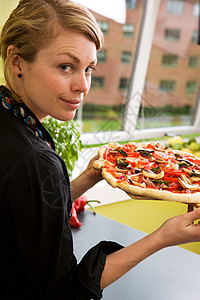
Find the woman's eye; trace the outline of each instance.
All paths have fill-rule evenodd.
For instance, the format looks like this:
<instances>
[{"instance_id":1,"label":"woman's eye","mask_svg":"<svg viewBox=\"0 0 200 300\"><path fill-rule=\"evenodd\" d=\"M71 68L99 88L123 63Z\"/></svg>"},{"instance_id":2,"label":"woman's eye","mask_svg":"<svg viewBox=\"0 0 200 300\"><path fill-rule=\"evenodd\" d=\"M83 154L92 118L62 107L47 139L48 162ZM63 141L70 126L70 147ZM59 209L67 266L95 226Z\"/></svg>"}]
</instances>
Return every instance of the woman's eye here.
<instances>
[{"instance_id":1,"label":"woman's eye","mask_svg":"<svg viewBox=\"0 0 200 300\"><path fill-rule=\"evenodd\" d=\"M73 68L71 65L63 64L59 66L60 69L65 72L71 72Z\"/></svg>"},{"instance_id":2,"label":"woman's eye","mask_svg":"<svg viewBox=\"0 0 200 300\"><path fill-rule=\"evenodd\" d=\"M93 71L95 71L96 70L94 66L90 66L86 68L85 71L88 75L91 75Z\"/></svg>"}]
</instances>

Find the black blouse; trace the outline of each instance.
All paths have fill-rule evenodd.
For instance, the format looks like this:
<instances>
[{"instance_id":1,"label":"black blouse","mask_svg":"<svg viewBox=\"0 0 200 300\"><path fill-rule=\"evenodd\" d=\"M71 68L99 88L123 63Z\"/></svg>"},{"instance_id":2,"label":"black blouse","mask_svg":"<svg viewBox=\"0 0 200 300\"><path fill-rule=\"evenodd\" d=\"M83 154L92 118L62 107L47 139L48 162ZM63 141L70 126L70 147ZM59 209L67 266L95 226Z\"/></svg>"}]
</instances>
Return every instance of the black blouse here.
<instances>
[{"instance_id":1,"label":"black blouse","mask_svg":"<svg viewBox=\"0 0 200 300\"><path fill-rule=\"evenodd\" d=\"M19 104L14 101L10 93L5 87L1 85L0 90L0 237L1 241L0 254L0 299L30 299L60 299L70 300L77 299L99 299L103 296L100 287L100 280L107 255L123 247L113 242L102 241L87 252L82 260L78 265L74 255L71 231L68 223L72 203L69 179L66 167L63 161L55 152L52 138L32 112L23 104Z\"/></svg>"}]
</instances>

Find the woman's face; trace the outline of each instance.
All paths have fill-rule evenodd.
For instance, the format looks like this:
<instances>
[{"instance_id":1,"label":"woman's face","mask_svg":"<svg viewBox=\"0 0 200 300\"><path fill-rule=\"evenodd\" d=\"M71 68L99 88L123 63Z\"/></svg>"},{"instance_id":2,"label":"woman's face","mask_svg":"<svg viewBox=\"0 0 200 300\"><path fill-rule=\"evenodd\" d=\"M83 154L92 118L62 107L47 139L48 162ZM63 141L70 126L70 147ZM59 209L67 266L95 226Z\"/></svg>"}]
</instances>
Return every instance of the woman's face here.
<instances>
[{"instance_id":1,"label":"woman's face","mask_svg":"<svg viewBox=\"0 0 200 300\"><path fill-rule=\"evenodd\" d=\"M47 48L39 50L39 51L33 63L29 63L23 60L21 62L21 68L23 77L20 80L20 94L24 103L31 109L40 120L45 116L50 115L55 118L64 121L72 120L76 111L87 94L90 88L91 82L91 74L97 62L96 53L96 47L94 43L90 41L82 34L71 31L65 30L51 42Z\"/></svg>"}]
</instances>

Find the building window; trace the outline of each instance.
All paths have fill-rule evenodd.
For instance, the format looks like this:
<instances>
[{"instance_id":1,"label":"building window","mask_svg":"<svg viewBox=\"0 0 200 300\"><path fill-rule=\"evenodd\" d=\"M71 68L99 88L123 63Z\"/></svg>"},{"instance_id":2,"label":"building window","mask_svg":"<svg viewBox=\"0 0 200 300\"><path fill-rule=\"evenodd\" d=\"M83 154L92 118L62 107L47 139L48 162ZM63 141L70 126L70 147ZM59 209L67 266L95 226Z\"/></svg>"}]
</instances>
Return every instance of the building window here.
<instances>
[{"instance_id":1,"label":"building window","mask_svg":"<svg viewBox=\"0 0 200 300\"><path fill-rule=\"evenodd\" d=\"M200 4L199 3L195 3L193 7L193 14L196 18L197 17L199 16L200 8Z\"/></svg>"},{"instance_id":2,"label":"building window","mask_svg":"<svg viewBox=\"0 0 200 300\"><path fill-rule=\"evenodd\" d=\"M183 14L184 6L184 5L183 1L179 1L171 0L173 1L168 0L167 3L167 12L171 14L181 15Z\"/></svg>"},{"instance_id":3,"label":"building window","mask_svg":"<svg viewBox=\"0 0 200 300\"><path fill-rule=\"evenodd\" d=\"M137 0L126 0L126 8L129 9L136 9L137 4Z\"/></svg>"},{"instance_id":4,"label":"building window","mask_svg":"<svg viewBox=\"0 0 200 300\"><path fill-rule=\"evenodd\" d=\"M132 24L124 24L123 27L123 35L126 37L133 37L134 35L135 26Z\"/></svg>"},{"instance_id":5,"label":"building window","mask_svg":"<svg viewBox=\"0 0 200 300\"><path fill-rule=\"evenodd\" d=\"M199 57L197 56L190 56L189 59L189 67L192 68L197 68L198 67Z\"/></svg>"},{"instance_id":6,"label":"building window","mask_svg":"<svg viewBox=\"0 0 200 300\"><path fill-rule=\"evenodd\" d=\"M159 88L161 92L174 92L175 90L175 81L173 80L161 80L160 82L160 86Z\"/></svg>"},{"instance_id":7,"label":"building window","mask_svg":"<svg viewBox=\"0 0 200 300\"><path fill-rule=\"evenodd\" d=\"M121 62L126 64L130 64L131 63L132 53L131 52L123 51L121 55Z\"/></svg>"},{"instance_id":8,"label":"building window","mask_svg":"<svg viewBox=\"0 0 200 300\"><path fill-rule=\"evenodd\" d=\"M105 51L101 50L97 52L97 55L98 63L100 62L103 63L101 62L106 62L107 52L104 50Z\"/></svg>"},{"instance_id":9,"label":"building window","mask_svg":"<svg viewBox=\"0 0 200 300\"><path fill-rule=\"evenodd\" d=\"M197 43L198 39L198 31L193 31L192 36L192 43Z\"/></svg>"},{"instance_id":10,"label":"building window","mask_svg":"<svg viewBox=\"0 0 200 300\"><path fill-rule=\"evenodd\" d=\"M194 94L196 90L196 81L188 81L186 84L186 93L190 94Z\"/></svg>"},{"instance_id":11,"label":"building window","mask_svg":"<svg viewBox=\"0 0 200 300\"><path fill-rule=\"evenodd\" d=\"M92 81L91 86L92 89L104 89L104 77L92 77Z\"/></svg>"},{"instance_id":12,"label":"building window","mask_svg":"<svg viewBox=\"0 0 200 300\"><path fill-rule=\"evenodd\" d=\"M162 64L163 66L176 67L178 62L178 56L176 55L163 55L162 60Z\"/></svg>"},{"instance_id":13,"label":"building window","mask_svg":"<svg viewBox=\"0 0 200 300\"><path fill-rule=\"evenodd\" d=\"M109 29L109 23L104 21L97 21L98 24L103 33L103 34L107 34Z\"/></svg>"},{"instance_id":14,"label":"building window","mask_svg":"<svg viewBox=\"0 0 200 300\"><path fill-rule=\"evenodd\" d=\"M129 86L129 84L130 80L127 78L121 78L120 81L119 89L125 91L123 90L128 90Z\"/></svg>"},{"instance_id":15,"label":"building window","mask_svg":"<svg viewBox=\"0 0 200 300\"><path fill-rule=\"evenodd\" d=\"M174 41L178 41L180 38L180 30L166 29L165 32L165 38L168 40Z\"/></svg>"}]
</instances>

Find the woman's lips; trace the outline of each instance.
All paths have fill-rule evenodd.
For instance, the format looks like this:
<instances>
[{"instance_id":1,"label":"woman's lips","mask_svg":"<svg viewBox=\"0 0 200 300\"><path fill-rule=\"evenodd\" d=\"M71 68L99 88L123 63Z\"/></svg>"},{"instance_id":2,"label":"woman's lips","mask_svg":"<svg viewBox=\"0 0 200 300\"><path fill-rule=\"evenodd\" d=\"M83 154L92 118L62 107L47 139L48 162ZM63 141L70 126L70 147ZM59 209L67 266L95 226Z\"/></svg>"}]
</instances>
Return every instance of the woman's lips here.
<instances>
[{"instance_id":1,"label":"woman's lips","mask_svg":"<svg viewBox=\"0 0 200 300\"><path fill-rule=\"evenodd\" d=\"M66 106L67 105L73 109L78 109L81 103L81 100L70 100L66 99L68 100L60 98L65 104L66 102Z\"/></svg>"}]
</instances>

